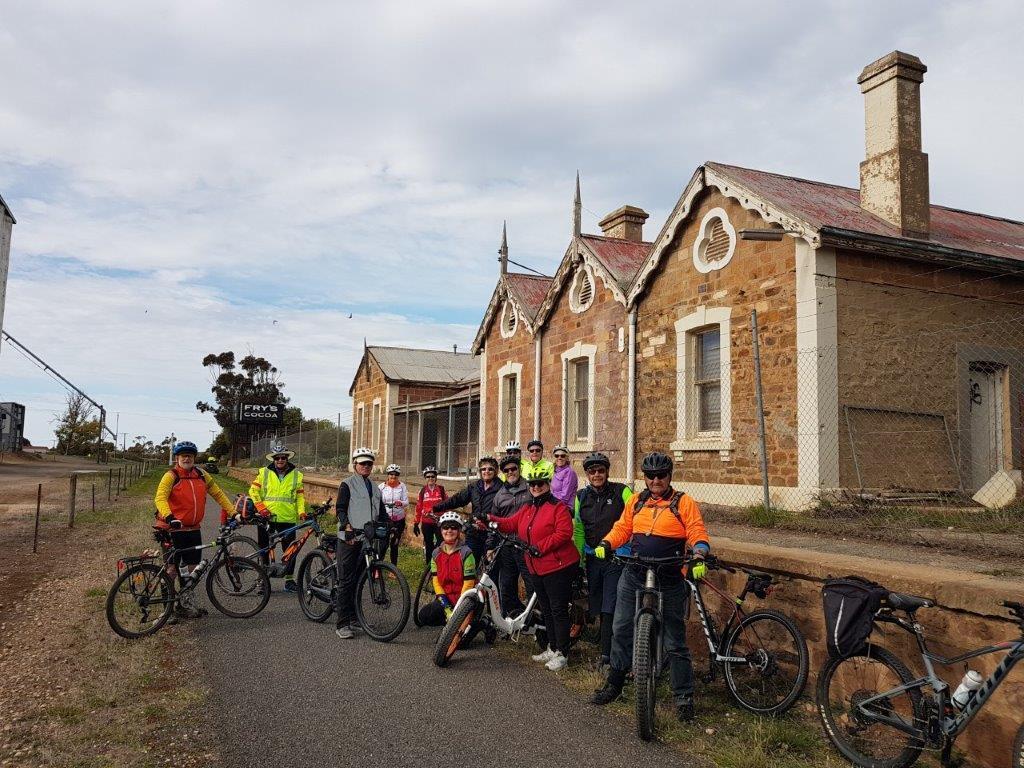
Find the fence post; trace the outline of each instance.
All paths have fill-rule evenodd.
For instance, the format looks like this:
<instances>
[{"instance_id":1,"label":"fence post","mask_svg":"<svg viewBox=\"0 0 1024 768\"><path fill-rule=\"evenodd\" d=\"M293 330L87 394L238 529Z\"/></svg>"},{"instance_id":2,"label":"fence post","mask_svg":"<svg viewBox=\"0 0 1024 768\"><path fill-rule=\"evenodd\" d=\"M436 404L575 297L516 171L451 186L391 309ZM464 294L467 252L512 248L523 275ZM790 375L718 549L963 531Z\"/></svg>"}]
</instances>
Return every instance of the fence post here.
<instances>
[{"instance_id":1,"label":"fence post","mask_svg":"<svg viewBox=\"0 0 1024 768\"><path fill-rule=\"evenodd\" d=\"M119 497L121 491L122 481L122 469L119 465L118 470L117 492L114 498Z\"/></svg>"},{"instance_id":2,"label":"fence post","mask_svg":"<svg viewBox=\"0 0 1024 768\"><path fill-rule=\"evenodd\" d=\"M467 482L470 474L470 468L473 463L473 457L471 453L472 414L472 393L470 387L467 392L467 427L466 431L467 443Z\"/></svg>"},{"instance_id":3,"label":"fence post","mask_svg":"<svg viewBox=\"0 0 1024 768\"><path fill-rule=\"evenodd\" d=\"M35 516L35 520L33 542L33 554L37 553L38 538L40 521L42 486L40 482L37 489L37 502Z\"/></svg>"},{"instance_id":4,"label":"fence post","mask_svg":"<svg viewBox=\"0 0 1024 768\"><path fill-rule=\"evenodd\" d=\"M756 397L756 402L758 417L760 460L760 467L762 476L763 496L763 504L766 512L770 511L770 501L768 471L768 462L766 448L766 434L763 399L757 315L756 308L751 313L751 325L753 348Z\"/></svg>"},{"instance_id":5,"label":"fence post","mask_svg":"<svg viewBox=\"0 0 1024 768\"><path fill-rule=\"evenodd\" d=\"M107 494L108 498L108 502L111 501L111 497L113 477L113 468L109 468L108 473Z\"/></svg>"},{"instance_id":6,"label":"fence post","mask_svg":"<svg viewBox=\"0 0 1024 768\"><path fill-rule=\"evenodd\" d=\"M91 485L91 510L94 514L96 510L96 491L95 484L94 481Z\"/></svg>"},{"instance_id":7,"label":"fence post","mask_svg":"<svg viewBox=\"0 0 1024 768\"><path fill-rule=\"evenodd\" d=\"M403 459L406 466L407 467L411 468L412 462L412 450L410 442L410 429L409 425L410 415L410 395L407 395L406 400L405 429L405 444L406 450Z\"/></svg>"},{"instance_id":8,"label":"fence post","mask_svg":"<svg viewBox=\"0 0 1024 768\"><path fill-rule=\"evenodd\" d=\"M317 418L314 423L314 460L313 464L315 473L318 462L318 444L319 422L319 418Z\"/></svg>"},{"instance_id":9,"label":"fence post","mask_svg":"<svg viewBox=\"0 0 1024 768\"><path fill-rule=\"evenodd\" d=\"M341 424L341 413L338 411L337 418L336 447L336 461L338 461L340 466L340 446Z\"/></svg>"},{"instance_id":10,"label":"fence post","mask_svg":"<svg viewBox=\"0 0 1024 768\"><path fill-rule=\"evenodd\" d=\"M68 527L72 529L74 524L77 484L77 475L71 474L69 482L69 514Z\"/></svg>"}]
</instances>

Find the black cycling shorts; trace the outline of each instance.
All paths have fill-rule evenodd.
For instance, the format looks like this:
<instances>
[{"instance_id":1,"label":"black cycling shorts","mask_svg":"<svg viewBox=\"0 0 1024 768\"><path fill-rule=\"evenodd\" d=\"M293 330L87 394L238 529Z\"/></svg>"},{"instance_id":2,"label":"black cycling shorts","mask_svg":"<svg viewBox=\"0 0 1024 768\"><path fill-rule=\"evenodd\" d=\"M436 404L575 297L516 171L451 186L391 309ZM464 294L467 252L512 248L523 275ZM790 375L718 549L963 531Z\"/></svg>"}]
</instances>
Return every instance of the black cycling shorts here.
<instances>
[{"instance_id":1,"label":"black cycling shorts","mask_svg":"<svg viewBox=\"0 0 1024 768\"><path fill-rule=\"evenodd\" d=\"M171 537L172 543L175 548L192 547L197 546L202 544L202 534L200 530L189 530L185 531L171 531ZM176 557L176 562L185 564L190 566L198 564L202 557L202 550L196 549L192 549L179 553Z\"/></svg>"}]
</instances>

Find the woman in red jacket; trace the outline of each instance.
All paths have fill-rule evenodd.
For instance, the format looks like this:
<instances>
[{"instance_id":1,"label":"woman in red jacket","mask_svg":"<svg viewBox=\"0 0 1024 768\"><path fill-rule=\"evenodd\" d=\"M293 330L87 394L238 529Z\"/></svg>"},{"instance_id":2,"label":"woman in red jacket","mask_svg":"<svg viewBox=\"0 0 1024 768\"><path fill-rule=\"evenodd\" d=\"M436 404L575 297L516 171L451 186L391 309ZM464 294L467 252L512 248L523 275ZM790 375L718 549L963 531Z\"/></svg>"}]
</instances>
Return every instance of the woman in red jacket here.
<instances>
[{"instance_id":1,"label":"woman in red jacket","mask_svg":"<svg viewBox=\"0 0 1024 768\"><path fill-rule=\"evenodd\" d=\"M570 627L569 608L573 581L579 568L579 553L574 544L572 514L565 505L549 493L552 473L549 465L527 468L525 475L532 499L511 516L504 518L490 518L500 532L513 533L532 546L534 554L525 553L525 561L541 606L550 647L531 658L535 661L544 662L547 669L557 671L566 667L570 641Z\"/></svg>"}]
</instances>

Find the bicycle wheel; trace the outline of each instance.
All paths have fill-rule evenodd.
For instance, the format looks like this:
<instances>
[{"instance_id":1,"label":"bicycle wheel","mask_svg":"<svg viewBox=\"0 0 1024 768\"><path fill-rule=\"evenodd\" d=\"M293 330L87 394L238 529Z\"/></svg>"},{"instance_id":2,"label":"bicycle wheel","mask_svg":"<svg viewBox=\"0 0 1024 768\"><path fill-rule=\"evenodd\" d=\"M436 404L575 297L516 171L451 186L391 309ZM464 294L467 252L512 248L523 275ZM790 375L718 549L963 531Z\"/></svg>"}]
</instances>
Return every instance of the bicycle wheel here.
<instances>
[{"instance_id":1,"label":"bicycle wheel","mask_svg":"<svg viewBox=\"0 0 1024 768\"><path fill-rule=\"evenodd\" d=\"M421 628L423 625L419 616L421 606L426 604L435 598L432 582L430 569L428 567L421 577L414 601L412 612L412 617L416 626Z\"/></svg>"},{"instance_id":2,"label":"bicycle wheel","mask_svg":"<svg viewBox=\"0 0 1024 768\"><path fill-rule=\"evenodd\" d=\"M355 607L358 620L368 636L380 642L389 642L399 635L407 623L411 608L411 598L408 583L402 573L392 564L375 560L363 573L357 585Z\"/></svg>"},{"instance_id":3,"label":"bicycle wheel","mask_svg":"<svg viewBox=\"0 0 1024 768\"><path fill-rule=\"evenodd\" d=\"M1024 725L1022 725L1017 734L1013 747L1011 763L1011 768L1024 768Z\"/></svg>"},{"instance_id":4,"label":"bicycle wheel","mask_svg":"<svg viewBox=\"0 0 1024 768\"><path fill-rule=\"evenodd\" d=\"M321 623L327 620L334 610L333 602L310 590L312 586L332 595L336 577L335 564L322 549L313 549L303 560L298 571L298 599L303 613L310 620Z\"/></svg>"},{"instance_id":5,"label":"bicycle wheel","mask_svg":"<svg viewBox=\"0 0 1024 768\"><path fill-rule=\"evenodd\" d=\"M910 670L893 654L880 646L869 645L862 651L847 658L830 657L819 674L816 697L818 710L829 739L846 758L862 768L906 768L916 761L923 747L921 740L889 725L872 720L855 708L861 702L914 680ZM913 688L879 699L870 706L871 711L900 719L908 726L922 728L925 723L925 708L919 688Z\"/></svg>"},{"instance_id":6,"label":"bicycle wheel","mask_svg":"<svg viewBox=\"0 0 1024 768\"><path fill-rule=\"evenodd\" d=\"M745 616L729 636L723 649L723 655L746 658L746 664L725 664L725 677L730 692L741 707L756 714L774 716L788 711L803 693L808 677L808 653L805 641L799 629L791 619L778 611L767 609L753 612Z\"/></svg>"},{"instance_id":7,"label":"bicycle wheel","mask_svg":"<svg viewBox=\"0 0 1024 768\"><path fill-rule=\"evenodd\" d=\"M656 658L656 644L658 640L658 631L653 614L643 613L638 618L635 626L633 669L636 689L635 704L638 734L643 741L651 741L655 734L655 714L658 671L654 669Z\"/></svg>"},{"instance_id":8,"label":"bicycle wheel","mask_svg":"<svg viewBox=\"0 0 1024 768\"><path fill-rule=\"evenodd\" d=\"M157 563L140 563L130 567L118 576L108 593L106 601L106 617L113 631L120 636L129 639L136 639L156 633L167 621L173 608L173 590L170 578Z\"/></svg>"},{"instance_id":9,"label":"bicycle wheel","mask_svg":"<svg viewBox=\"0 0 1024 768\"><path fill-rule=\"evenodd\" d=\"M260 548L256 540L244 534L234 533L228 537L227 542L228 552L233 556L257 561Z\"/></svg>"},{"instance_id":10,"label":"bicycle wheel","mask_svg":"<svg viewBox=\"0 0 1024 768\"><path fill-rule=\"evenodd\" d=\"M446 667L472 627L474 610L477 606L475 600L466 598L459 603L445 625L435 645L433 660L437 667Z\"/></svg>"},{"instance_id":11,"label":"bicycle wheel","mask_svg":"<svg viewBox=\"0 0 1024 768\"><path fill-rule=\"evenodd\" d=\"M265 571L259 564L246 559L228 556L217 563L213 568L206 581L206 591L211 603L222 613L233 618L249 618L259 613L268 604L270 597L270 583Z\"/></svg>"}]
</instances>

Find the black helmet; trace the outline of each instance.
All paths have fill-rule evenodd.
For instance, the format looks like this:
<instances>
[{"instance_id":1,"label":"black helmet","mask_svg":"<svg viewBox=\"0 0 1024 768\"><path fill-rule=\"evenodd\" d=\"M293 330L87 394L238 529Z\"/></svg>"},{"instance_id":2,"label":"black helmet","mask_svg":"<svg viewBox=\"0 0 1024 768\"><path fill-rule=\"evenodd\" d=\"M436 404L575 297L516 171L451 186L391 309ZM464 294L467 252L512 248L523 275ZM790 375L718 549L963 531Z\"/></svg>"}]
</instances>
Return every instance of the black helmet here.
<instances>
[{"instance_id":1,"label":"black helmet","mask_svg":"<svg viewBox=\"0 0 1024 768\"><path fill-rule=\"evenodd\" d=\"M608 469L610 468L610 460L605 454L598 452L592 452L584 458L582 466L585 471L593 466L601 465Z\"/></svg>"},{"instance_id":2,"label":"black helmet","mask_svg":"<svg viewBox=\"0 0 1024 768\"><path fill-rule=\"evenodd\" d=\"M507 454L500 460L500 466L503 470L507 467L513 465L520 469L522 462L519 456L511 454Z\"/></svg>"},{"instance_id":3,"label":"black helmet","mask_svg":"<svg viewBox=\"0 0 1024 768\"><path fill-rule=\"evenodd\" d=\"M661 473L666 472L671 473L674 467L673 460L668 456L659 452L652 452L644 457L641 468L643 473Z\"/></svg>"}]
</instances>

